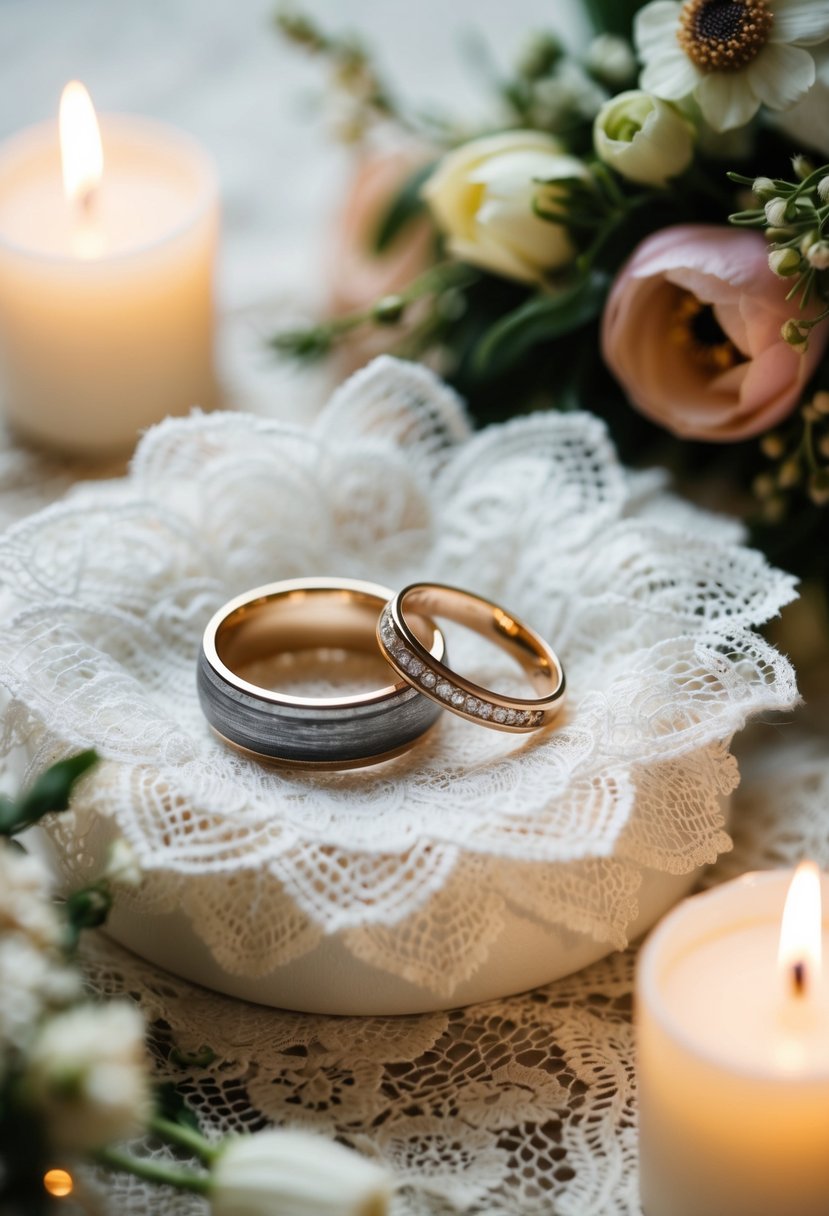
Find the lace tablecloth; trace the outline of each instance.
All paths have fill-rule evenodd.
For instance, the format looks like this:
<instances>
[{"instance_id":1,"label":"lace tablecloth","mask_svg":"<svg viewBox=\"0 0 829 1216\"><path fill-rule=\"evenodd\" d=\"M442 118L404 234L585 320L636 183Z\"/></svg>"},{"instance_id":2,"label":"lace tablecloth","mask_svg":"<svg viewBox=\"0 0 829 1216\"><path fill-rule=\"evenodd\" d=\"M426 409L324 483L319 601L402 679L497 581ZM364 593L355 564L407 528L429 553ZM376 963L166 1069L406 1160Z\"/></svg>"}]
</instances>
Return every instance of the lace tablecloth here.
<instances>
[{"instance_id":1,"label":"lace tablecloth","mask_svg":"<svg viewBox=\"0 0 829 1216\"><path fill-rule=\"evenodd\" d=\"M99 938L88 943L86 958L91 987L101 994L129 992L142 1004L152 1024L159 1072L181 1086L212 1134L274 1122L315 1127L391 1164L398 1180L397 1213L487 1212L490 1216L556 1212L560 1216L637 1215L635 1076L630 1015L634 951L618 954L567 980L527 995L455 1012L400 1019L338 1019L275 1012L219 997L166 975ZM59 7L51 0L8 0L1 17L6 57L0 89L0 136L49 112L65 79L85 76L103 107L137 109L187 125L209 143L219 160L226 201L227 237L223 286L225 367L234 400L261 413L313 407L317 390L271 368L258 352L264 310L310 305L320 292L325 247L318 237L336 204L343 158L327 149L302 98L316 75L273 46L267 30L271 1L172 0L164 6L115 6L96 0ZM829 867L829 842L823 817L829 798L829 775L820 705L792 725L758 727L742 744L743 783L735 798L734 851L724 856L709 882L758 866L789 864L806 853ZM429 73L428 97L463 88L451 72L451 37L435 37L445 26L445 6L433 0L412 7L351 0L347 20L376 30L405 86L415 92ZM58 496L87 472L28 454L0 444L0 523L7 523ZM496 46L526 26L547 24L564 6L533 0L507 6L455 0L453 23L486 25ZM203 1211L200 1200L155 1193L139 1182L122 1179L100 1189L100 1211L125 1216L176 1216ZM311 6L327 19L344 17L336 0ZM292 189L283 189L284 165L290 163ZM216 1055L208 1066L203 1046Z\"/></svg>"}]
</instances>

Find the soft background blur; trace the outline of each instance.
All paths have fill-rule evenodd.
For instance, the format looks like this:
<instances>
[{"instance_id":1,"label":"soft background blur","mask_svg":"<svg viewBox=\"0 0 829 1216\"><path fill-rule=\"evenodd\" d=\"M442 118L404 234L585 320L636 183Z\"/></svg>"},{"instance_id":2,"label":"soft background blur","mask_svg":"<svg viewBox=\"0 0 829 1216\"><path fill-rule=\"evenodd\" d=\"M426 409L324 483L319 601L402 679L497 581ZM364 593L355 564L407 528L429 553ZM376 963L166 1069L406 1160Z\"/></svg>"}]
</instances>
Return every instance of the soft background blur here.
<instances>
[{"instance_id":1,"label":"soft background blur","mask_svg":"<svg viewBox=\"0 0 829 1216\"><path fill-rule=\"evenodd\" d=\"M278 410L294 379L285 369L276 370L261 347L273 317L310 309L324 298L328 236L348 170L348 153L333 144L326 116L323 65L284 44L272 27L273 1L265 0L0 0L0 139L27 124L55 116L61 89L74 76L85 82L98 109L140 112L187 128L210 149L218 165L225 213L219 296L225 320L222 338L223 360L236 400L253 408ZM464 62L462 43L471 30L484 35L497 62L508 63L530 30L555 28L570 44L578 44L585 25L576 0L420 0L309 0L306 11L333 29L359 31L377 50L388 79L404 97L466 115L484 115L487 91Z\"/></svg>"}]
</instances>

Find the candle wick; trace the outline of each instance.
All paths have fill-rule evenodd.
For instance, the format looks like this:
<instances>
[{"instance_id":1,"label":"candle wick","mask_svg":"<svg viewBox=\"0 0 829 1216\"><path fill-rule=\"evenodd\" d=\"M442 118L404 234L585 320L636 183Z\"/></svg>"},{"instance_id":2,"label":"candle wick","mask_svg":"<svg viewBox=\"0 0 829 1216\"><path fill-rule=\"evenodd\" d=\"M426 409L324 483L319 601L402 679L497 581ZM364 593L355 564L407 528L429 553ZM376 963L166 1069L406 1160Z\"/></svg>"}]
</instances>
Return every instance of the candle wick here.
<instances>
[{"instance_id":1,"label":"candle wick","mask_svg":"<svg viewBox=\"0 0 829 1216\"><path fill-rule=\"evenodd\" d=\"M795 997L802 997L806 994L807 980L807 973L805 964L802 960L793 964L791 970L792 986Z\"/></svg>"},{"instance_id":2,"label":"candle wick","mask_svg":"<svg viewBox=\"0 0 829 1216\"><path fill-rule=\"evenodd\" d=\"M78 200L80 212L85 220L90 219L95 208L97 195L97 190L95 186L90 186L79 195Z\"/></svg>"}]
</instances>

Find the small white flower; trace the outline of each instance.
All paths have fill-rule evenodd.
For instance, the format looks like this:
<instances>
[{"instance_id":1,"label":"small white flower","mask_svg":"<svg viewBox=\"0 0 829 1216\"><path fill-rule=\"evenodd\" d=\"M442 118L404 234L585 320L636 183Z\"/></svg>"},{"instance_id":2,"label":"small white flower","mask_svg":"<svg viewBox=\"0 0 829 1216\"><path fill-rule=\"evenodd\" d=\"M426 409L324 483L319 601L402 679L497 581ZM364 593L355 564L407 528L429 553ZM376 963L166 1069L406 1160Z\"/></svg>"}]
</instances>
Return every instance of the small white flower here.
<instances>
[{"instance_id":1,"label":"small white flower","mask_svg":"<svg viewBox=\"0 0 829 1216\"><path fill-rule=\"evenodd\" d=\"M64 1151L86 1152L139 1132L145 1125L151 1110L150 1090L147 1076L143 1018L134 1006L115 1002L99 1005L81 1004L47 1020L31 1045L25 1089L30 1102L44 1116L51 1144Z\"/></svg>"},{"instance_id":2,"label":"small white flower","mask_svg":"<svg viewBox=\"0 0 829 1216\"><path fill-rule=\"evenodd\" d=\"M343 1146L319 1136L298 1131L273 1130L229 1141L222 1150L213 1168L210 1196L213 1216L335 1216L386 1216L391 1198L391 1178L385 1170Z\"/></svg>"},{"instance_id":3,"label":"small white flower","mask_svg":"<svg viewBox=\"0 0 829 1216\"><path fill-rule=\"evenodd\" d=\"M765 213L768 224L776 228L784 227L788 222L787 209L788 205L787 200L779 197L775 197L767 201L764 206Z\"/></svg>"},{"instance_id":4,"label":"small white flower","mask_svg":"<svg viewBox=\"0 0 829 1216\"><path fill-rule=\"evenodd\" d=\"M594 147L598 156L625 177L634 182L663 187L669 179L683 172L692 161L695 135L694 127L673 105L637 90L631 90L618 95L603 106L596 118L593 130Z\"/></svg>"},{"instance_id":5,"label":"small white flower","mask_svg":"<svg viewBox=\"0 0 829 1216\"><path fill-rule=\"evenodd\" d=\"M801 257L793 248L788 249L774 250L769 253L768 258L769 266L773 273L780 277L789 277L798 273L801 267Z\"/></svg>"},{"instance_id":6,"label":"small white flower","mask_svg":"<svg viewBox=\"0 0 829 1216\"><path fill-rule=\"evenodd\" d=\"M818 270L824 270L829 269L829 241L825 240L819 240L810 245L806 252L806 257L810 265Z\"/></svg>"},{"instance_id":7,"label":"small white flower","mask_svg":"<svg viewBox=\"0 0 829 1216\"><path fill-rule=\"evenodd\" d=\"M637 62L631 45L628 40L616 35L606 33L595 37L589 45L585 62L590 72L601 81L612 87L619 87L631 81L636 72Z\"/></svg>"},{"instance_id":8,"label":"small white flower","mask_svg":"<svg viewBox=\"0 0 829 1216\"><path fill-rule=\"evenodd\" d=\"M762 176L756 178L753 183L752 188L753 193L762 201L767 201L776 196L776 188L773 181L767 177Z\"/></svg>"},{"instance_id":9,"label":"small white flower","mask_svg":"<svg viewBox=\"0 0 829 1216\"><path fill-rule=\"evenodd\" d=\"M25 1050L44 1012L60 1007L78 998L81 991L80 978L74 971L64 966L54 954L44 950L23 934L10 934L0 938L0 1076L2 1076L4 1058L9 1049L20 1051Z\"/></svg>"},{"instance_id":10,"label":"small white flower","mask_svg":"<svg viewBox=\"0 0 829 1216\"><path fill-rule=\"evenodd\" d=\"M45 867L37 858L23 853L0 842L0 935L22 933L41 949L54 949L61 942L62 926L51 900L51 879Z\"/></svg>"},{"instance_id":11,"label":"small white flower","mask_svg":"<svg viewBox=\"0 0 829 1216\"><path fill-rule=\"evenodd\" d=\"M590 179L583 161L563 153L560 144L552 136L534 131L514 131L470 141L444 157L424 186L423 194L440 229L446 234L449 251L458 259L512 279L533 283L543 281L546 273L571 263L576 251L565 226L543 220L533 210L534 199L549 209L558 206L567 191L566 178Z\"/></svg>"},{"instance_id":12,"label":"small white flower","mask_svg":"<svg viewBox=\"0 0 829 1216\"><path fill-rule=\"evenodd\" d=\"M133 887L137 887L141 884L142 872L135 853L131 846L123 837L119 837L111 844L103 877L116 884Z\"/></svg>"},{"instance_id":13,"label":"small white flower","mask_svg":"<svg viewBox=\"0 0 829 1216\"><path fill-rule=\"evenodd\" d=\"M572 125L574 117L591 121L608 96L608 92L573 59L564 59L556 67L553 73L535 82L532 88L531 110L534 126L554 130L564 125Z\"/></svg>"},{"instance_id":14,"label":"small white flower","mask_svg":"<svg viewBox=\"0 0 829 1216\"><path fill-rule=\"evenodd\" d=\"M637 13L634 38L644 66L640 87L667 100L677 100L693 93L707 121L719 132L747 124L762 104L772 110L782 111L790 108L808 92L815 80L815 61L806 48L829 39L829 3L822 0L731 0L730 4L717 0L655 0Z\"/></svg>"},{"instance_id":15,"label":"small white flower","mask_svg":"<svg viewBox=\"0 0 829 1216\"><path fill-rule=\"evenodd\" d=\"M820 179L817 186L818 195L822 202L829 202L829 175Z\"/></svg>"}]
</instances>

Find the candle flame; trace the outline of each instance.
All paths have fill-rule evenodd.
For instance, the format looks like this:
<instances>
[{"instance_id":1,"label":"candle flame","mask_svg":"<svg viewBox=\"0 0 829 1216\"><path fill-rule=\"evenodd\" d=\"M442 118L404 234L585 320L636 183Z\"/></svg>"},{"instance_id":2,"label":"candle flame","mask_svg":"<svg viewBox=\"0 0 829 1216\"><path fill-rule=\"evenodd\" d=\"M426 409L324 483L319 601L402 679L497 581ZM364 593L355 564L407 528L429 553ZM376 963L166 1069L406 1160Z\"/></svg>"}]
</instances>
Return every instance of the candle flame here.
<instances>
[{"instance_id":1,"label":"candle flame","mask_svg":"<svg viewBox=\"0 0 829 1216\"><path fill-rule=\"evenodd\" d=\"M60 141L64 188L68 202L87 212L101 180L103 169L103 156L100 133L92 101L85 87L79 81L72 81L65 86L61 98L59 116Z\"/></svg>"},{"instance_id":2,"label":"candle flame","mask_svg":"<svg viewBox=\"0 0 829 1216\"><path fill-rule=\"evenodd\" d=\"M822 957L822 917L820 872L815 862L803 861L797 868L789 888L783 912L778 957L779 966L792 993L798 997L804 996L820 977Z\"/></svg>"}]
</instances>

